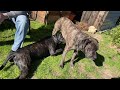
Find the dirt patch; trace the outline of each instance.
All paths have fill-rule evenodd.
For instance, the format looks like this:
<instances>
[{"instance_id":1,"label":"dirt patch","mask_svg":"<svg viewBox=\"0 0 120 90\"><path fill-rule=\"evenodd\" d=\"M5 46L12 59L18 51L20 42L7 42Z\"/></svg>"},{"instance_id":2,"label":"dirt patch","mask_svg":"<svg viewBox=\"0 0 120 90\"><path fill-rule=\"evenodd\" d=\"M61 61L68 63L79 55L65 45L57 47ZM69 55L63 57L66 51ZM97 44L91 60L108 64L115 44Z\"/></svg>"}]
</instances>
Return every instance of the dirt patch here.
<instances>
[{"instance_id":1,"label":"dirt patch","mask_svg":"<svg viewBox=\"0 0 120 90\"><path fill-rule=\"evenodd\" d=\"M78 72L81 73L85 72L85 65L81 63L78 63Z\"/></svg>"},{"instance_id":2,"label":"dirt patch","mask_svg":"<svg viewBox=\"0 0 120 90\"><path fill-rule=\"evenodd\" d=\"M59 77L57 76L61 76L61 74L59 72L55 71L53 71L52 75L53 73L53 76Z\"/></svg>"},{"instance_id":3,"label":"dirt patch","mask_svg":"<svg viewBox=\"0 0 120 90\"><path fill-rule=\"evenodd\" d=\"M118 50L116 51L120 53L120 47L119 49L116 45L110 44L109 47L113 49L114 49Z\"/></svg>"},{"instance_id":4,"label":"dirt patch","mask_svg":"<svg viewBox=\"0 0 120 90\"><path fill-rule=\"evenodd\" d=\"M114 49L118 49L116 48L118 47L112 44L110 44L109 47Z\"/></svg>"},{"instance_id":5,"label":"dirt patch","mask_svg":"<svg viewBox=\"0 0 120 90\"><path fill-rule=\"evenodd\" d=\"M106 69L102 72L102 77L105 79L111 79L113 76L110 70Z\"/></svg>"},{"instance_id":6,"label":"dirt patch","mask_svg":"<svg viewBox=\"0 0 120 90\"><path fill-rule=\"evenodd\" d=\"M105 65L104 68L105 69L99 70L100 75L101 73L101 78L104 79L110 79L114 77L115 75L116 77L116 73L114 72L113 72L115 68L112 69L112 71L108 65Z\"/></svg>"},{"instance_id":7,"label":"dirt patch","mask_svg":"<svg viewBox=\"0 0 120 90\"><path fill-rule=\"evenodd\" d=\"M93 73L90 73L86 72L87 78L90 79L97 79Z\"/></svg>"}]
</instances>

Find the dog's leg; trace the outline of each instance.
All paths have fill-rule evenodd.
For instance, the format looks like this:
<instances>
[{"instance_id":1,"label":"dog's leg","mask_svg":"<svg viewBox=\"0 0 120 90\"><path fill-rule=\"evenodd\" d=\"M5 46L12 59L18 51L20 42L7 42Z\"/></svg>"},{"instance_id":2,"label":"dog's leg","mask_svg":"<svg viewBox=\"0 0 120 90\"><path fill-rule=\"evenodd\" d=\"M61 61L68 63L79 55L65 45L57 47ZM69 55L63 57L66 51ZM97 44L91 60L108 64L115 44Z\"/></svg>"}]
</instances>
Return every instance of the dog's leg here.
<instances>
[{"instance_id":1,"label":"dog's leg","mask_svg":"<svg viewBox=\"0 0 120 90\"><path fill-rule=\"evenodd\" d=\"M57 54L62 52L64 50L61 48L59 49L58 49L54 52Z\"/></svg>"},{"instance_id":2,"label":"dog's leg","mask_svg":"<svg viewBox=\"0 0 120 90\"><path fill-rule=\"evenodd\" d=\"M50 55L53 56L56 54L55 51L55 46L53 45L49 45L48 47Z\"/></svg>"},{"instance_id":3,"label":"dog's leg","mask_svg":"<svg viewBox=\"0 0 120 90\"><path fill-rule=\"evenodd\" d=\"M49 45L48 49L49 47L49 52L51 56L53 56L63 51L63 49L61 48L56 50L55 46L53 45Z\"/></svg>"},{"instance_id":4,"label":"dog's leg","mask_svg":"<svg viewBox=\"0 0 120 90\"><path fill-rule=\"evenodd\" d=\"M73 68L74 64L73 63L75 59L75 58L78 53L75 49L72 57L70 63L71 68Z\"/></svg>"},{"instance_id":5,"label":"dog's leg","mask_svg":"<svg viewBox=\"0 0 120 90\"><path fill-rule=\"evenodd\" d=\"M26 79L26 77L28 73L28 69L29 68L20 66L19 68L21 72L21 74L17 77L14 79Z\"/></svg>"},{"instance_id":6,"label":"dog's leg","mask_svg":"<svg viewBox=\"0 0 120 90\"><path fill-rule=\"evenodd\" d=\"M63 68L64 67L64 63L66 55L68 51L68 47L66 46L64 50L62 55L62 59L60 63L60 67Z\"/></svg>"},{"instance_id":7,"label":"dog's leg","mask_svg":"<svg viewBox=\"0 0 120 90\"><path fill-rule=\"evenodd\" d=\"M26 79L26 77L28 73L28 67L26 66L21 66L20 69L21 73L19 77L19 79Z\"/></svg>"},{"instance_id":8,"label":"dog's leg","mask_svg":"<svg viewBox=\"0 0 120 90\"><path fill-rule=\"evenodd\" d=\"M19 59L20 58L15 58L14 62L18 67L20 71L20 73L19 77L15 78L18 79L26 79L26 77L28 73L28 62L25 61L29 61L23 58ZM26 58L26 57L25 56L25 58ZM16 59L17 59L17 60L16 61Z\"/></svg>"},{"instance_id":9,"label":"dog's leg","mask_svg":"<svg viewBox=\"0 0 120 90\"><path fill-rule=\"evenodd\" d=\"M52 51L51 50L50 55L54 56L52 55L57 55L57 54L62 52L64 50L62 49L57 49L56 51Z\"/></svg>"}]
</instances>

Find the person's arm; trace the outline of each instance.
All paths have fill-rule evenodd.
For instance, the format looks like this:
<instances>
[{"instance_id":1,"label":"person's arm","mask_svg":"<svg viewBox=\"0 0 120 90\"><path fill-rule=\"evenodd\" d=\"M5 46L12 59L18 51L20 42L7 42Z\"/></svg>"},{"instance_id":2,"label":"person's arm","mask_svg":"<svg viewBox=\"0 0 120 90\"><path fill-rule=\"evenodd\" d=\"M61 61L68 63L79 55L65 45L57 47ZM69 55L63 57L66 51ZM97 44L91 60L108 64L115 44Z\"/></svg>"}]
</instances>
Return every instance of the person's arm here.
<instances>
[{"instance_id":1,"label":"person's arm","mask_svg":"<svg viewBox=\"0 0 120 90\"><path fill-rule=\"evenodd\" d=\"M11 12L3 13L4 17L5 16L11 19L11 18L16 17L19 15L26 15L27 13L27 11L9 11Z\"/></svg>"},{"instance_id":2,"label":"person's arm","mask_svg":"<svg viewBox=\"0 0 120 90\"><path fill-rule=\"evenodd\" d=\"M4 13L0 13L0 24L6 19L8 19L8 16L3 14Z\"/></svg>"},{"instance_id":3,"label":"person's arm","mask_svg":"<svg viewBox=\"0 0 120 90\"><path fill-rule=\"evenodd\" d=\"M0 14L0 24L6 19L10 19L14 17L17 17L19 15L27 15L28 11L9 11L11 12L1 13Z\"/></svg>"}]
</instances>

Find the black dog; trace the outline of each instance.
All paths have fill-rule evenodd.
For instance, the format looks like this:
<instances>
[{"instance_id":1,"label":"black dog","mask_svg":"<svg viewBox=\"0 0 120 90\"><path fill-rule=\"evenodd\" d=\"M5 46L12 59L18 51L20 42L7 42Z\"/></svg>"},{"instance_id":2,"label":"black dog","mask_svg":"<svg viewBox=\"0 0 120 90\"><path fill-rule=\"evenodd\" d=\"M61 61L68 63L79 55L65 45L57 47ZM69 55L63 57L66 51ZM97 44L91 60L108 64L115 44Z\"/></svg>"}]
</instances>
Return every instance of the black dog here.
<instances>
[{"instance_id":1,"label":"black dog","mask_svg":"<svg viewBox=\"0 0 120 90\"><path fill-rule=\"evenodd\" d=\"M62 33L59 33L55 35L50 37L47 37L35 43L29 45L17 50L17 51L8 57L4 62L0 68L1 71L5 66L7 62L8 61L9 61L13 60L14 62L14 64L16 64L20 70L21 72L20 76L15 79L25 79L28 73L28 68L30 65L32 58L41 58L46 57L50 55L55 55L63 51L63 49L62 48L58 48L57 50L57 46L58 46L64 42L64 40L61 34Z\"/></svg>"}]
</instances>

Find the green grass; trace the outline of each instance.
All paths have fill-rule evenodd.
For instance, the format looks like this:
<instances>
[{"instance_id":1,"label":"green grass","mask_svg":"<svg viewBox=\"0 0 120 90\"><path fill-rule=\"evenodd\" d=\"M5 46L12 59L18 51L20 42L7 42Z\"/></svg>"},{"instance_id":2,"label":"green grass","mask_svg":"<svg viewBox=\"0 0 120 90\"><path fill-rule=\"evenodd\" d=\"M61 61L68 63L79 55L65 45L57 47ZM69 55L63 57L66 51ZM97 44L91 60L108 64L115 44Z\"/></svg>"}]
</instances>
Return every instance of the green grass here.
<instances>
[{"instance_id":1,"label":"green grass","mask_svg":"<svg viewBox=\"0 0 120 90\"><path fill-rule=\"evenodd\" d=\"M92 60L85 58L84 59L84 54L80 52L78 59L77 57L76 59L74 68L70 68L70 64L69 61L72 55L73 51L70 51L67 55L66 62L64 67L62 70L59 66L62 56L61 54L56 56L50 56L43 59L33 60L35 62L32 62L29 74L29 75L27 76L32 77L39 79L104 79L115 78L113 77L119 78L120 76L120 54L115 48L111 48L112 40L110 36L105 34L103 34L97 33L102 36L102 40L100 40L99 45L99 50L97 51L98 55L98 59L94 62ZM27 35L23 46L29 45L30 44L34 42L47 36L50 36L52 31L53 25L54 24L46 26L37 22L32 21L31 24L31 30L30 34ZM13 43L14 38L15 28L4 28L4 29L0 31L0 66L6 58L10 50ZM3 70L0 71L0 78L7 79L12 79L16 77L21 73L16 65L12 65L12 63L8 62L6 66Z\"/></svg>"}]
</instances>

